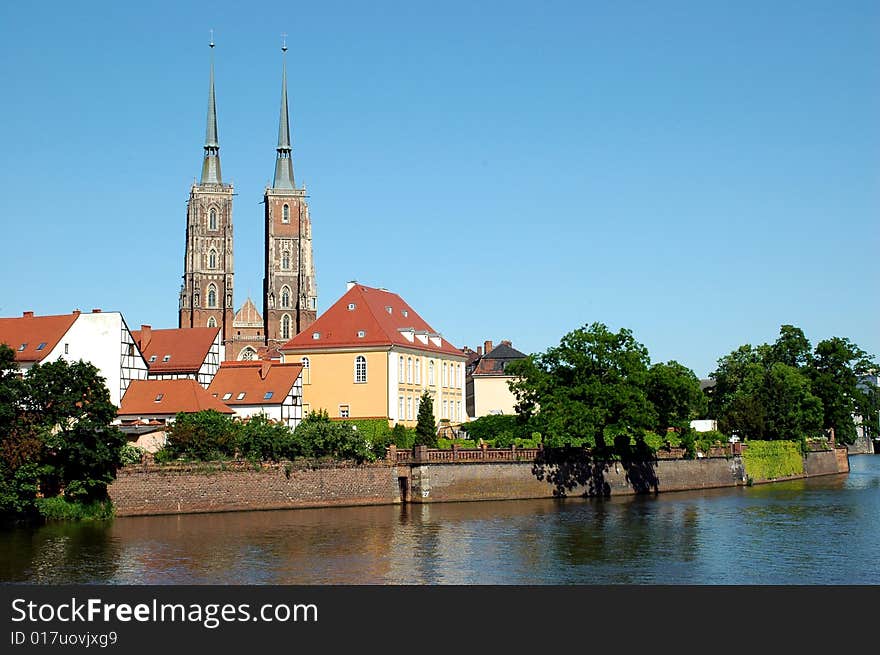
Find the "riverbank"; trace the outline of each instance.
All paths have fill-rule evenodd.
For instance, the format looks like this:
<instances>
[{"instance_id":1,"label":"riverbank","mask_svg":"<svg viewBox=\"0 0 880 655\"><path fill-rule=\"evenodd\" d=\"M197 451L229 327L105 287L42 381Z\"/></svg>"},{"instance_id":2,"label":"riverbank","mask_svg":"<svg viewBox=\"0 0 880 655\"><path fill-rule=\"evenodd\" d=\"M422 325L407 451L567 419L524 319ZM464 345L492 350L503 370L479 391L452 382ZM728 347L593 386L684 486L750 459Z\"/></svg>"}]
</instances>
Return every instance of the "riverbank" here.
<instances>
[{"instance_id":1,"label":"riverbank","mask_svg":"<svg viewBox=\"0 0 880 655\"><path fill-rule=\"evenodd\" d=\"M134 516L369 505L416 504L469 501L535 499L565 496L613 496L732 487L850 472L846 447L807 453L803 458L803 472L774 479L750 475L741 453L690 459L659 458L636 462L596 462L584 457L553 457L539 451L483 450L480 458L460 452L434 456L434 450L397 453L390 461L361 465L227 462L184 465L135 465L122 468L108 490L118 516Z\"/></svg>"}]
</instances>

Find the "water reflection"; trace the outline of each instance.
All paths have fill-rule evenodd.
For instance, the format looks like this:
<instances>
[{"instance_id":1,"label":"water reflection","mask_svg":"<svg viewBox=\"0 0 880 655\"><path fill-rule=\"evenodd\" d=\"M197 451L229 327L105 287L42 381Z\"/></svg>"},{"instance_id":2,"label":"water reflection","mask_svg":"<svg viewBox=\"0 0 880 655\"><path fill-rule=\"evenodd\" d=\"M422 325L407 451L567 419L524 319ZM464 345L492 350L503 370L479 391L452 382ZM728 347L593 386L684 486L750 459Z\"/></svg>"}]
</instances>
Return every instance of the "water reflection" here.
<instances>
[{"instance_id":1,"label":"water reflection","mask_svg":"<svg viewBox=\"0 0 880 655\"><path fill-rule=\"evenodd\" d=\"M880 537L880 456L851 457L851 474L743 488L602 499L581 498L256 512L117 519L109 524L62 524L0 531L0 580L9 582L143 584L549 584L880 584L880 570L875 553Z\"/></svg>"}]
</instances>

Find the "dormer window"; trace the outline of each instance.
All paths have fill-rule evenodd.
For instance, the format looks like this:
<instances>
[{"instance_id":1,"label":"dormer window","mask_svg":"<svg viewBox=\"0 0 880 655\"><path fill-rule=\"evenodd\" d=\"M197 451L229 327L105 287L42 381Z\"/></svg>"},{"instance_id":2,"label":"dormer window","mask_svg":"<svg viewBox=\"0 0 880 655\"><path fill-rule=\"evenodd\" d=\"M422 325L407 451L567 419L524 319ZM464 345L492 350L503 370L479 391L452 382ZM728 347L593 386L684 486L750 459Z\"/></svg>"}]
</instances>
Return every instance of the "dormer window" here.
<instances>
[{"instance_id":1,"label":"dormer window","mask_svg":"<svg viewBox=\"0 0 880 655\"><path fill-rule=\"evenodd\" d=\"M266 391L264 395L264 400L268 400L272 398L274 394L274 392L272 391Z\"/></svg>"},{"instance_id":2,"label":"dormer window","mask_svg":"<svg viewBox=\"0 0 880 655\"><path fill-rule=\"evenodd\" d=\"M408 311L404 309L402 312L403 317L408 317Z\"/></svg>"},{"instance_id":3,"label":"dormer window","mask_svg":"<svg viewBox=\"0 0 880 655\"><path fill-rule=\"evenodd\" d=\"M46 346L47 344L46 342L42 342L37 346L36 350L39 351L43 350Z\"/></svg>"},{"instance_id":4,"label":"dormer window","mask_svg":"<svg viewBox=\"0 0 880 655\"><path fill-rule=\"evenodd\" d=\"M232 395L232 393L230 392L228 392L224 394L222 400L224 400L225 401L230 399Z\"/></svg>"},{"instance_id":5,"label":"dormer window","mask_svg":"<svg viewBox=\"0 0 880 655\"><path fill-rule=\"evenodd\" d=\"M388 312L386 313L392 314L392 310L393 311L391 306L386 306L385 309Z\"/></svg>"},{"instance_id":6,"label":"dormer window","mask_svg":"<svg viewBox=\"0 0 880 655\"><path fill-rule=\"evenodd\" d=\"M363 330L359 330L357 333L357 337L360 338L364 338L366 334L367 333Z\"/></svg>"},{"instance_id":7,"label":"dormer window","mask_svg":"<svg viewBox=\"0 0 880 655\"><path fill-rule=\"evenodd\" d=\"M163 358L163 362L168 362L170 359L170 355L166 354Z\"/></svg>"},{"instance_id":8,"label":"dormer window","mask_svg":"<svg viewBox=\"0 0 880 655\"><path fill-rule=\"evenodd\" d=\"M238 400L242 400L245 398L246 392L241 392L237 395L236 399Z\"/></svg>"},{"instance_id":9,"label":"dormer window","mask_svg":"<svg viewBox=\"0 0 880 655\"><path fill-rule=\"evenodd\" d=\"M155 355L151 355L149 359L149 363L154 363L157 358L157 356Z\"/></svg>"},{"instance_id":10,"label":"dormer window","mask_svg":"<svg viewBox=\"0 0 880 655\"><path fill-rule=\"evenodd\" d=\"M24 351L27 347L27 343L23 343L19 346L18 351L19 352L20 352Z\"/></svg>"},{"instance_id":11,"label":"dormer window","mask_svg":"<svg viewBox=\"0 0 880 655\"><path fill-rule=\"evenodd\" d=\"M349 303L347 309L350 311L354 310L356 308L356 304L354 303Z\"/></svg>"},{"instance_id":12,"label":"dormer window","mask_svg":"<svg viewBox=\"0 0 880 655\"><path fill-rule=\"evenodd\" d=\"M164 396L165 395L161 393L157 395L154 401L155 402L157 403L161 401Z\"/></svg>"},{"instance_id":13,"label":"dormer window","mask_svg":"<svg viewBox=\"0 0 880 655\"><path fill-rule=\"evenodd\" d=\"M320 332L315 332L312 334L312 338L315 340L321 339L320 338Z\"/></svg>"}]
</instances>

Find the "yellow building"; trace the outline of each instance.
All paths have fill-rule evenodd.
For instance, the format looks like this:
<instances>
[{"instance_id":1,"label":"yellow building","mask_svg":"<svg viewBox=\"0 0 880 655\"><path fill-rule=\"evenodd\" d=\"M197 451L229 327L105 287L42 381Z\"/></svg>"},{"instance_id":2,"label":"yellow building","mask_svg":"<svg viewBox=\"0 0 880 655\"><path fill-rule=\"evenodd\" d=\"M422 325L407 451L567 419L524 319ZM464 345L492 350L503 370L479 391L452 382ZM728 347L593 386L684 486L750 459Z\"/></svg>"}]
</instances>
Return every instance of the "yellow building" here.
<instances>
[{"instance_id":1,"label":"yellow building","mask_svg":"<svg viewBox=\"0 0 880 655\"><path fill-rule=\"evenodd\" d=\"M426 390L432 395L434 416L438 422L446 418L452 426L466 420L465 397L465 354L447 341L429 325L398 295L387 291L350 282L346 293L311 325L280 348L284 362L303 363L303 413L324 409L333 417L370 418L380 417L409 426L416 425L420 396Z\"/></svg>"},{"instance_id":2,"label":"yellow building","mask_svg":"<svg viewBox=\"0 0 880 655\"><path fill-rule=\"evenodd\" d=\"M485 342L485 351L473 364L473 370L466 377L466 402L468 415L473 418L501 414L510 415L515 413L516 399L508 384L516 379L506 373L507 366L510 362L525 358L525 354L513 348L510 341L504 340L494 349L491 341Z\"/></svg>"}]
</instances>

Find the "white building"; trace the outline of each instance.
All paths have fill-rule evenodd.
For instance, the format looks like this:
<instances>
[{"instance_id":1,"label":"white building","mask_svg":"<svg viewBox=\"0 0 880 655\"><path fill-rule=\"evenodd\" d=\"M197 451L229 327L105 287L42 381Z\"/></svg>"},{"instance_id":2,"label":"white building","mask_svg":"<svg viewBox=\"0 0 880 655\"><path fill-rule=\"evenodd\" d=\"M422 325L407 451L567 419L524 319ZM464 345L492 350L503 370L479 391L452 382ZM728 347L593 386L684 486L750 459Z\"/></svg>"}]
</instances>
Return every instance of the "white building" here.
<instances>
[{"instance_id":1,"label":"white building","mask_svg":"<svg viewBox=\"0 0 880 655\"><path fill-rule=\"evenodd\" d=\"M140 330L131 331L133 336L147 363L149 379L161 380L194 379L206 390L210 384L220 365L222 349L222 336L220 327L204 327L168 329L154 329L149 325L142 325Z\"/></svg>"},{"instance_id":2,"label":"white building","mask_svg":"<svg viewBox=\"0 0 880 655\"><path fill-rule=\"evenodd\" d=\"M70 362L85 361L94 365L106 382L111 402L118 407L131 381L146 379L148 367L122 315L118 312L105 312L95 308L91 313L83 313L77 310L65 315L35 316L33 312L24 312L20 318L0 318L0 343L6 344L15 351L16 360L25 373L36 363L46 363L63 359Z\"/></svg>"},{"instance_id":3,"label":"white building","mask_svg":"<svg viewBox=\"0 0 880 655\"><path fill-rule=\"evenodd\" d=\"M296 428L302 418L302 365L298 363L285 364L264 360L253 361L226 361L222 363L207 390L209 394L234 411L237 416L245 418L264 413L269 419L285 423L290 428Z\"/></svg>"}]
</instances>

